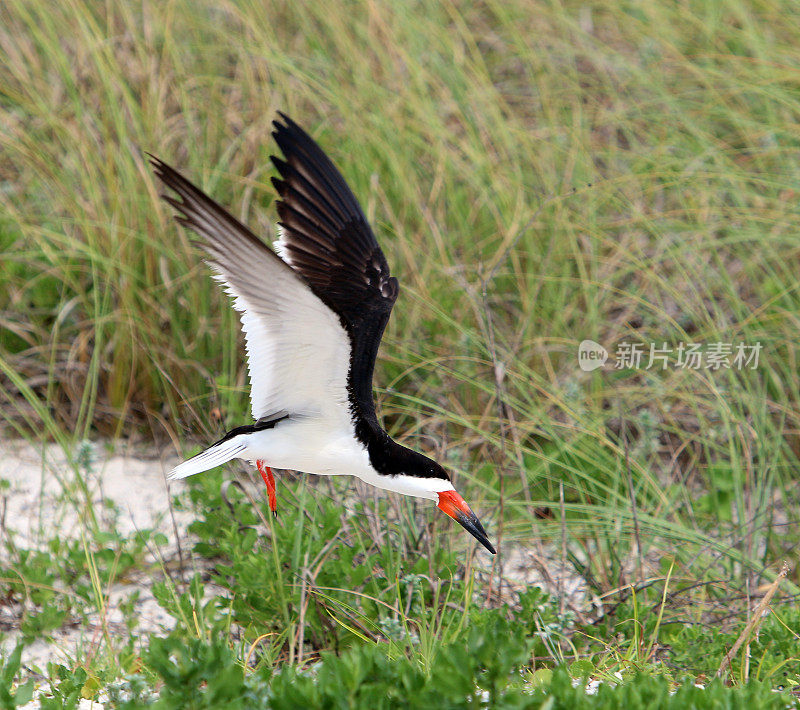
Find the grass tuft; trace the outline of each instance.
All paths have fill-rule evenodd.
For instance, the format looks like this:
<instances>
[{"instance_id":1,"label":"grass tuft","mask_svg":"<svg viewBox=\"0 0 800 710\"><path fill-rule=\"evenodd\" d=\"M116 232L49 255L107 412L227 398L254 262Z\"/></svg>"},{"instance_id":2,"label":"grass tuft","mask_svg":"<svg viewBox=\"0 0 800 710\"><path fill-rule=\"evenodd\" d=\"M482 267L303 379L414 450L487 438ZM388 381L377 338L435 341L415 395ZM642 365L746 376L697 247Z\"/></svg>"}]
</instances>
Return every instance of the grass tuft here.
<instances>
[{"instance_id":1,"label":"grass tuft","mask_svg":"<svg viewBox=\"0 0 800 710\"><path fill-rule=\"evenodd\" d=\"M371 3L361 6L306 2L53 3L8 0L0 10L0 406L5 432L59 444L68 454L74 480L63 479L64 498L86 515L85 538L19 550L7 534L1 574L15 602L26 599L25 638L49 633L84 604L104 615L112 579L143 561L141 544L103 529L90 505L78 450L85 439L148 441L181 453L248 419L246 378L237 317L160 199L143 151L172 162L268 240L273 234L269 123L281 109L306 126L335 160L359 196L403 289L384 341L377 376L382 415L393 436L440 457L500 545L495 563L464 554L465 540L445 519L424 517L416 501L350 496L345 518L325 487L301 480L285 487L294 526L266 526L237 491L220 492L220 476L210 475L190 490L196 515L194 556L210 565L205 582L153 569L158 600L178 618L177 638L194 639L199 677L217 663L227 683L234 664L281 668L314 699L329 691L303 673L339 664L324 654L348 648L369 667L386 673L380 654L414 663L409 683L428 678L477 613L512 602L527 583L514 576L515 554L544 569L540 581L557 595L576 577L584 597L561 596L557 615L522 634L537 645L525 666L532 674L577 661L606 678L643 672L678 680L712 674L742 633L755 606L799 543L796 474L800 449L798 319L798 32L790 2L671 3ZM168 641L145 650L116 642L101 624L103 653L85 657L84 679L53 668L54 694L89 694L129 673L143 683L180 683L188 663ZM746 636L726 680L795 684L798 569L793 565L772 601L777 625ZM679 343L760 345L757 368L692 369L678 366ZM643 366L580 371L577 345L587 338L606 346L612 359L627 343L643 346ZM670 349L666 363L647 367L651 345ZM505 697L506 683L492 678L485 691ZM342 545L326 549L326 535L338 535Z\"/></svg>"}]
</instances>

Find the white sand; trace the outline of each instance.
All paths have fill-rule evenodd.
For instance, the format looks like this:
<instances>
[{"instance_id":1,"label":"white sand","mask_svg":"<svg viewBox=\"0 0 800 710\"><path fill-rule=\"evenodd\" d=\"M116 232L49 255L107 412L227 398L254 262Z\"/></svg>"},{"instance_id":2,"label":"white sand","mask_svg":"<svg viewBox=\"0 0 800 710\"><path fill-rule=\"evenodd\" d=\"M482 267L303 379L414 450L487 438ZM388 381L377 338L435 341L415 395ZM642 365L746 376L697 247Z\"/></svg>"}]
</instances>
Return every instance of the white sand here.
<instances>
[{"instance_id":1,"label":"white sand","mask_svg":"<svg viewBox=\"0 0 800 710\"><path fill-rule=\"evenodd\" d=\"M0 562L4 568L15 563L6 543L10 537L17 549L47 549L47 542L57 535L64 539L92 538L85 515L91 506L101 528L127 536L145 528L162 532L169 542L148 556L150 570L129 573L104 592L106 608L104 620L98 613L89 614L88 623L69 623L52 633L53 642L38 640L24 650L23 665L33 672L43 672L48 661L72 663L85 659L105 645L104 630L125 640L129 634L120 605L136 591L140 594L133 613L138 620L135 636L166 633L176 622L155 601L149 586L162 575L156 556L169 565L177 563L177 538L183 541L185 555L190 544L185 531L195 516L189 511L170 511L170 499L165 474L179 459L160 459L141 452L112 451L99 444L85 445L75 456L84 462L70 467L62 450L54 445L35 447L24 441L0 441L0 482L7 481L7 487L0 488ZM563 594L569 609L586 608L589 601L585 583L551 546L536 543L531 547L505 545L503 571L505 597L534 583L554 595ZM19 635L19 622L25 609L25 600L5 600L0 581L0 630L6 636L0 644L0 654L13 647ZM374 490L355 486L353 495L374 496ZM39 707L35 700L24 708ZM102 708L102 704L89 704L85 707ZM207 586L206 594L218 592Z\"/></svg>"},{"instance_id":2,"label":"white sand","mask_svg":"<svg viewBox=\"0 0 800 710\"><path fill-rule=\"evenodd\" d=\"M175 529L186 545L186 528L193 518L190 512L176 511L171 515L165 474L177 459L164 461L145 456L107 451L103 446L91 445L82 447L84 463L71 467L60 447L53 445L37 448L24 441L2 441L0 445L0 480L8 482L0 494L0 562L3 567L14 566L14 556L7 543L10 538L18 549L47 549L47 542L57 535L68 540L92 539L86 513L91 506L102 530L116 530L121 536L129 536L138 530L152 529L163 533L170 542L147 556L153 564L157 555L168 563L176 557ZM104 628L125 638L128 633L120 606L136 590L140 595L133 611L139 622L136 634L164 633L175 621L157 605L150 590L153 578L159 576L158 566L154 565L155 571L125 576L103 593L106 598L105 623L98 613L90 614L88 624L68 624L53 632L53 643L38 639L23 652L23 664L29 668L45 668L48 661L68 661L82 658L102 643ZM0 651L4 652L13 647L19 635L18 626L26 604L25 600L4 601L0 594L0 630L6 632Z\"/></svg>"}]
</instances>

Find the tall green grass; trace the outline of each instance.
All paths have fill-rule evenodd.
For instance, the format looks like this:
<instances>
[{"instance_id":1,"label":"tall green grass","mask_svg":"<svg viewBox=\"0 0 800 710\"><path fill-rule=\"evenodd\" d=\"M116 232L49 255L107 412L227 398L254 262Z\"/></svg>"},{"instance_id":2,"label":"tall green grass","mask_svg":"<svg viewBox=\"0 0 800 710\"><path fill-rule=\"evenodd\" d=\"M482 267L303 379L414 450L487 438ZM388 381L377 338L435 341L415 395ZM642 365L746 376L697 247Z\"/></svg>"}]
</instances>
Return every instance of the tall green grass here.
<instances>
[{"instance_id":1,"label":"tall green grass","mask_svg":"<svg viewBox=\"0 0 800 710\"><path fill-rule=\"evenodd\" d=\"M726 598L746 599L797 545L798 361L798 146L800 29L788 19L798 8L791 2L686 2L282 3L276 2L62 3L10 0L0 8L0 398L7 427L69 442L91 437L135 437L176 448L247 420L244 362L235 314L163 204L143 153L148 150L181 169L267 239L273 231L270 122L281 109L306 126L333 158L359 196L403 289L386 335L377 376L384 419L394 435L441 456L505 545L537 550L541 539L581 570L596 594L617 598L629 585L661 577L673 562L683 598L713 608ZM588 337L613 350L620 342L764 344L757 370L607 369L585 374L577 366L577 344ZM432 531L457 539L447 520L436 520Z\"/></svg>"}]
</instances>

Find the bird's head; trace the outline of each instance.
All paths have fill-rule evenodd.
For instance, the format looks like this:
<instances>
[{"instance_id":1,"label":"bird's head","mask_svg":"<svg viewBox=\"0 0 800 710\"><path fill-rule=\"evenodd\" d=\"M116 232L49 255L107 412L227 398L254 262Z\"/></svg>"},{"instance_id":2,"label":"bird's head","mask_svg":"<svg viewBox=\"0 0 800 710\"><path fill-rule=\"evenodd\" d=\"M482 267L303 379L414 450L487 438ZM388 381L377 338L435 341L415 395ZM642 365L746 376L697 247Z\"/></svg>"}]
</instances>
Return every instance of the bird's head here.
<instances>
[{"instance_id":1,"label":"bird's head","mask_svg":"<svg viewBox=\"0 0 800 710\"><path fill-rule=\"evenodd\" d=\"M449 490L438 493L438 507L462 526L486 548L491 554L496 554L496 550L491 544L485 531L479 520L475 514L460 495L454 490Z\"/></svg>"},{"instance_id":2,"label":"bird's head","mask_svg":"<svg viewBox=\"0 0 800 710\"><path fill-rule=\"evenodd\" d=\"M450 478L444 468L435 461L424 455L395 443L386 434L381 446L370 450L370 460L377 470L388 475L381 487L407 495L418 496L438 501L438 507L462 526L490 552L496 554L480 521L461 496L453 489Z\"/></svg>"}]
</instances>

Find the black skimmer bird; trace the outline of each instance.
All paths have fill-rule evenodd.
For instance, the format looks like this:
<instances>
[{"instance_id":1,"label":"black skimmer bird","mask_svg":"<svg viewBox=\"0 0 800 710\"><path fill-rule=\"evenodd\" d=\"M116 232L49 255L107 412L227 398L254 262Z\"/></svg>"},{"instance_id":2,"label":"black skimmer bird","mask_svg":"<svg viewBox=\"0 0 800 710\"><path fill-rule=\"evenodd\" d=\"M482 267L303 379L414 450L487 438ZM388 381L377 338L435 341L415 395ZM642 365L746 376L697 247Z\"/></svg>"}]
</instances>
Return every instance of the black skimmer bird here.
<instances>
[{"instance_id":1,"label":"black skimmer bird","mask_svg":"<svg viewBox=\"0 0 800 710\"><path fill-rule=\"evenodd\" d=\"M273 251L247 227L167 164L150 156L156 176L179 198L163 197L178 213L176 220L197 234L206 259L239 311L246 342L253 423L234 428L210 447L171 470L170 479L179 479L210 469L236 458L254 462L266 483L270 508L276 513L275 488L272 467L322 475L350 474L378 488L433 500L494 555L495 551L479 520L453 486L446 471L437 462L395 442L379 424L372 395L373 370L379 344L399 289L360 205L336 167L312 138L282 112L272 134L284 157L271 157L280 177L271 179L278 194L279 236Z\"/></svg>"}]
</instances>

